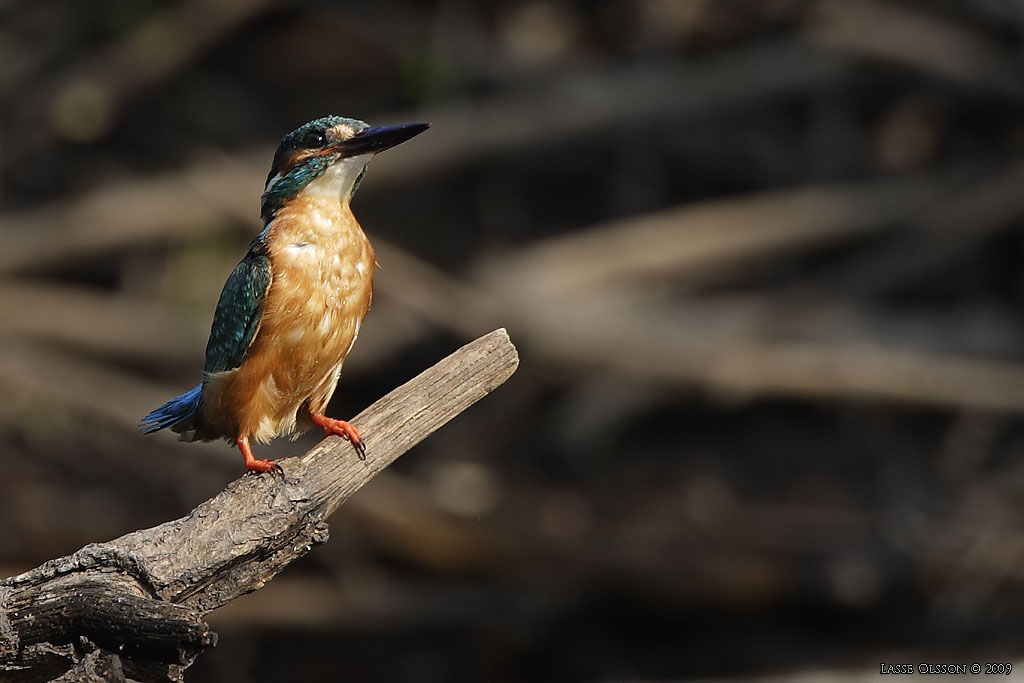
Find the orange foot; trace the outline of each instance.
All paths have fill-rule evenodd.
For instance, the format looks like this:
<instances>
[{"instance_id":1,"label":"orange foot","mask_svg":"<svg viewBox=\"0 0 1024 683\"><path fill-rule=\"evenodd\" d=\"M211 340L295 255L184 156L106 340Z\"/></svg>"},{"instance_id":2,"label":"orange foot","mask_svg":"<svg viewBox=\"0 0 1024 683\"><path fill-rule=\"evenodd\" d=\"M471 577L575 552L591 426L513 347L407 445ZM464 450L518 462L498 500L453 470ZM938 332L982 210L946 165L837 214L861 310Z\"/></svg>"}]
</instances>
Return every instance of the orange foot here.
<instances>
[{"instance_id":1,"label":"orange foot","mask_svg":"<svg viewBox=\"0 0 1024 683\"><path fill-rule=\"evenodd\" d=\"M241 436L236 439L236 443L245 460L245 466L247 471L263 472L275 472L283 475L282 467L273 461L256 459L253 455L249 442L248 436Z\"/></svg>"},{"instance_id":2,"label":"orange foot","mask_svg":"<svg viewBox=\"0 0 1024 683\"><path fill-rule=\"evenodd\" d=\"M353 425L346 421L327 417L324 415L312 415L311 417L313 422L324 429L327 434L333 434L342 436L348 439L352 444L356 450L360 460L365 460L366 454L365 444L358 431Z\"/></svg>"}]
</instances>

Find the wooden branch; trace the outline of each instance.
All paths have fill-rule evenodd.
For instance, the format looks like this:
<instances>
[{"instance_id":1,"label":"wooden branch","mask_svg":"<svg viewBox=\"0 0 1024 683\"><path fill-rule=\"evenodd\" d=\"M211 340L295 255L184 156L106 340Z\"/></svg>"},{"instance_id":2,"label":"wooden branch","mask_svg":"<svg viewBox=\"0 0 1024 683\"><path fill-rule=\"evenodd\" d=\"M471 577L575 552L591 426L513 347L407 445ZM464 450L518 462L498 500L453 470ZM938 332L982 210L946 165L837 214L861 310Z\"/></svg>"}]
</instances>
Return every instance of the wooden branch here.
<instances>
[{"instance_id":1,"label":"wooden branch","mask_svg":"<svg viewBox=\"0 0 1024 683\"><path fill-rule=\"evenodd\" d=\"M65 669L81 660L74 670L102 669L106 677L117 670L105 659L84 660L92 647L121 656L125 674L140 680L180 680L182 671L217 637L202 620L205 614L242 595L257 590L290 563L329 538L325 519L342 503L390 463L509 378L518 366L518 354L503 328L474 341L373 404L353 420L367 440L367 460L358 461L350 444L337 436L326 439L303 456L280 461L285 475L244 476L182 518L105 543L89 545L69 556L50 561L33 570L0 582L0 680L49 680L54 657L63 658ZM66 680L118 680L77 676Z\"/></svg>"}]
</instances>

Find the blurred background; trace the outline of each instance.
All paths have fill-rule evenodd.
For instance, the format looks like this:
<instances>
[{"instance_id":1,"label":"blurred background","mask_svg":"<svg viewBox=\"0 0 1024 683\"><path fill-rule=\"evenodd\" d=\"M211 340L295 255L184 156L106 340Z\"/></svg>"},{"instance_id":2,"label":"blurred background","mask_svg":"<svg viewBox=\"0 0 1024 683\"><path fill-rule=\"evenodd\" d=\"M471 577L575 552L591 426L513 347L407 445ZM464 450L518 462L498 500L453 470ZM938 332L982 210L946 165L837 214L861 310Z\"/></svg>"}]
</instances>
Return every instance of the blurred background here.
<instances>
[{"instance_id":1,"label":"blurred background","mask_svg":"<svg viewBox=\"0 0 1024 683\"><path fill-rule=\"evenodd\" d=\"M257 593L209 615L221 641L188 671L189 681L662 681L695 679L858 680L878 675L879 662L1014 661L1024 605L1024 55L1024 5L1013 0L383 0L359 3L280 0L0 1L0 519L0 577L96 542L181 516L241 474L241 457L226 444L180 444L169 434L141 437L134 428L144 413L198 382L212 313L223 282L259 228L259 197L279 137L309 119L332 112L380 123L431 121L431 131L375 160L353 207L377 248L380 265L373 309L347 362L330 414L348 417L464 343L496 327L507 326L523 360L513 380L389 468L331 518L331 539ZM316 440L259 448L257 457L298 455Z\"/></svg>"}]
</instances>

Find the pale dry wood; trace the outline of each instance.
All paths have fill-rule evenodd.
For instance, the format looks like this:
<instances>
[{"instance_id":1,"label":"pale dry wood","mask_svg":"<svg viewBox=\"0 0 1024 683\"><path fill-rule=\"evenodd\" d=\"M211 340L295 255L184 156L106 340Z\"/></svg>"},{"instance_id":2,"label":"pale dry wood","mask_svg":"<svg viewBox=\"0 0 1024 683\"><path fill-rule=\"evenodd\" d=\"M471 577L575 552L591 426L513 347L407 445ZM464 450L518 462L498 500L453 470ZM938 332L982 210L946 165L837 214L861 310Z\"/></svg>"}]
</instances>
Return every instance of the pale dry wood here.
<instances>
[{"instance_id":1,"label":"pale dry wood","mask_svg":"<svg viewBox=\"0 0 1024 683\"><path fill-rule=\"evenodd\" d=\"M366 461L357 460L349 442L331 436L303 456L280 461L285 475L244 476L183 518L92 546L0 583L0 673L25 662L32 646L46 643L58 648L85 636L105 650L117 651L121 643L134 677L148 670L147 680L173 680L215 637L201 620L203 615L246 593L259 589L285 566L328 538L326 520L345 500L399 456L508 379L518 366L518 354L503 328L474 341L372 405L352 421L364 435L368 449ZM19 680L31 680L25 671L15 671Z\"/></svg>"}]
</instances>

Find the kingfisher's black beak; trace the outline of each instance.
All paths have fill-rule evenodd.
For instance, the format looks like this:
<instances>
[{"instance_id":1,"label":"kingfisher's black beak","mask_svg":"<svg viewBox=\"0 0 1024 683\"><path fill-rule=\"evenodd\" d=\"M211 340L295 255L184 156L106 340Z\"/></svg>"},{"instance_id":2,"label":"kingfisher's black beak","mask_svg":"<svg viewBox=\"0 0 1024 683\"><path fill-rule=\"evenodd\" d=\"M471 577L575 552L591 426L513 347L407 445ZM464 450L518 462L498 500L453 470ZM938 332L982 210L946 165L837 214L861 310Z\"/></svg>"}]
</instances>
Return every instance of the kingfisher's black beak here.
<instances>
[{"instance_id":1,"label":"kingfisher's black beak","mask_svg":"<svg viewBox=\"0 0 1024 683\"><path fill-rule=\"evenodd\" d=\"M349 157L378 152L388 149L408 140L429 128L430 124L426 123L410 123L385 126L376 126L366 128L351 138L336 145L335 149L345 157Z\"/></svg>"}]
</instances>

